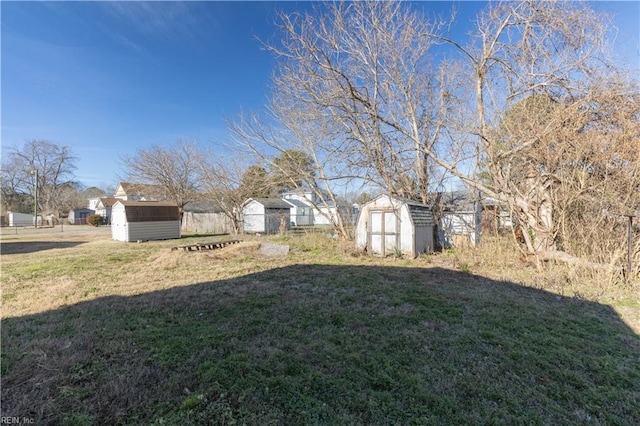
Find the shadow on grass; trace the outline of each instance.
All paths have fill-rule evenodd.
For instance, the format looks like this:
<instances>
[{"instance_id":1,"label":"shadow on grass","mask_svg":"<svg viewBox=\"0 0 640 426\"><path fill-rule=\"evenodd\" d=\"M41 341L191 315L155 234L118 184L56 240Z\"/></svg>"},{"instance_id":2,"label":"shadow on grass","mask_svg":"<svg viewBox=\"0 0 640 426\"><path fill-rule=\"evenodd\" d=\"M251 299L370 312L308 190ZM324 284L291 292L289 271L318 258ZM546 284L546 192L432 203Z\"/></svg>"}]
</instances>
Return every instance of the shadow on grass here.
<instances>
[{"instance_id":1,"label":"shadow on grass","mask_svg":"<svg viewBox=\"0 0 640 426\"><path fill-rule=\"evenodd\" d=\"M2 415L32 418L39 424L228 424L234 422L252 424L408 424L581 424L640 424L640 341L610 307L440 268L408 268L349 266L297 265L215 282L204 283L130 297L107 297L31 316L4 319L2 330Z\"/></svg>"},{"instance_id":2,"label":"shadow on grass","mask_svg":"<svg viewBox=\"0 0 640 426\"><path fill-rule=\"evenodd\" d=\"M69 248L86 243L84 242L70 242L48 241L30 241L28 242L4 242L0 243L0 255L16 254L25 253L30 253L52 249Z\"/></svg>"}]
</instances>

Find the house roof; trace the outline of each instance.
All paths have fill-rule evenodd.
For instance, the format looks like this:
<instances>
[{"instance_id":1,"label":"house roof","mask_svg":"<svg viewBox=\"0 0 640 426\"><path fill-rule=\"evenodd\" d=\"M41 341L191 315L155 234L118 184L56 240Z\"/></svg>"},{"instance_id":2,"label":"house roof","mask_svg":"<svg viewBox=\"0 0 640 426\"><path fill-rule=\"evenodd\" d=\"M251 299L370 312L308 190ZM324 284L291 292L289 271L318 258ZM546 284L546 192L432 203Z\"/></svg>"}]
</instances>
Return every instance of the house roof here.
<instances>
[{"instance_id":1,"label":"house roof","mask_svg":"<svg viewBox=\"0 0 640 426\"><path fill-rule=\"evenodd\" d=\"M211 200L198 200L190 202L184 206L184 212L203 213L219 213L223 210L219 203Z\"/></svg>"},{"instance_id":2,"label":"house roof","mask_svg":"<svg viewBox=\"0 0 640 426\"><path fill-rule=\"evenodd\" d=\"M284 201L296 207L301 207L305 208L311 207L310 205L300 200L296 199L285 199Z\"/></svg>"},{"instance_id":3,"label":"house roof","mask_svg":"<svg viewBox=\"0 0 640 426\"><path fill-rule=\"evenodd\" d=\"M119 201L119 199L112 197L102 197L100 198L99 199L99 203L105 208L112 207L115 202Z\"/></svg>"},{"instance_id":4,"label":"house roof","mask_svg":"<svg viewBox=\"0 0 640 426\"><path fill-rule=\"evenodd\" d=\"M177 204L165 201L132 201L118 200L114 205L121 203L125 208L126 217L128 222L142 222L165 221L169 221L180 220L180 213Z\"/></svg>"},{"instance_id":5,"label":"house roof","mask_svg":"<svg viewBox=\"0 0 640 426\"><path fill-rule=\"evenodd\" d=\"M290 209L291 205L287 202L281 199L275 198L253 198L251 199L261 204L267 208L286 209Z\"/></svg>"},{"instance_id":6,"label":"house roof","mask_svg":"<svg viewBox=\"0 0 640 426\"><path fill-rule=\"evenodd\" d=\"M315 192L311 190L301 190L288 191L281 194L282 198L288 202L292 202L296 200L303 203L304 205L295 204L298 206L303 207L332 208L336 207L336 205L333 201L329 200L329 194L325 191L320 191L322 198ZM303 199L291 198L295 196L304 198ZM329 201L322 201L327 200Z\"/></svg>"},{"instance_id":7,"label":"house roof","mask_svg":"<svg viewBox=\"0 0 640 426\"><path fill-rule=\"evenodd\" d=\"M159 185L144 184L140 183L120 182L116 191L118 194L118 189L122 189L122 190L128 197L135 196L149 198L160 198L164 197L165 190Z\"/></svg>"},{"instance_id":8,"label":"house roof","mask_svg":"<svg viewBox=\"0 0 640 426\"><path fill-rule=\"evenodd\" d=\"M440 193L442 206L444 207L445 211L456 211L460 212L465 211L475 211L475 205L478 200L478 197L480 197L479 201L482 206L497 206L501 205L500 201L481 193L479 195L477 191L462 190L460 191L453 191Z\"/></svg>"}]
</instances>

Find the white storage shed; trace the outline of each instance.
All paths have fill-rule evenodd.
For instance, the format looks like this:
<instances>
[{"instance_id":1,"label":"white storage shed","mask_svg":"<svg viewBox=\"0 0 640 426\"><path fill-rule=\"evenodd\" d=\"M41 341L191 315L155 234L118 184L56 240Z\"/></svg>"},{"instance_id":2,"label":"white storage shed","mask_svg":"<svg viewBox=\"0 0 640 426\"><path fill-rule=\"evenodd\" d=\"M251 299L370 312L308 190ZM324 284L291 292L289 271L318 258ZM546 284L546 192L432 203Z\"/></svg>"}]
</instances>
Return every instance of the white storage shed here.
<instances>
[{"instance_id":1,"label":"white storage shed","mask_svg":"<svg viewBox=\"0 0 640 426\"><path fill-rule=\"evenodd\" d=\"M9 226L13 227L34 226L34 215L16 212L8 212L9 220ZM42 218L40 215L38 218L38 225L42 225Z\"/></svg>"},{"instance_id":2,"label":"white storage shed","mask_svg":"<svg viewBox=\"0 0 640 426\"><path fill-rule=\"evenodd\" d=\"M370 253L385 256L400 253L415 257L422 253L429 253L434 251L434 219L432 211L429 206L409 200L382 194L367 203L363 204L360 210L356 226L356 245L358 249L365 250Z\"/></svg>"},{"instance_id":3,"label":"white storage shed","mask_svg":"<svg viewBox=\"0 0 640 426\"><path fill-rule=\"evenodd\" d=\"M140 240L145 241L152 240L175 239L181 237L181 224L179 208L175 203L163 201L133 201L119 200L112 205L111 220L112 239L127 242Z\"/></svg>"},{"instance_id":4,"label":"white storage shed","mask_svg":"<svg viewBox=\"0 0 640 426\"><path fill-rule=\"evenodd\" d=\"M287 230L290 227L291 213L290 213L292 205L282 199L270 198L250 198L242 205L243 231L249 233L261 233L274 234L278 232L283 225Z\"/></svg>"}]
</instances>

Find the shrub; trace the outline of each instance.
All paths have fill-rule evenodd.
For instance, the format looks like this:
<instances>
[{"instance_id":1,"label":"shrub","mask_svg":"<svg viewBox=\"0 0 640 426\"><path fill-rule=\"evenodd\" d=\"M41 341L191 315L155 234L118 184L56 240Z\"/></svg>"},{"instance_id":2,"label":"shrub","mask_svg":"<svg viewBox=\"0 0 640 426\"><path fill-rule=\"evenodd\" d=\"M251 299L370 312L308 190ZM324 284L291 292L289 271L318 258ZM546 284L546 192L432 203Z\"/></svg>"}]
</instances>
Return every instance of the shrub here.
<instances>
[{"instance_id":1,"label":"shrub","mask_svg":"<svg viewBox=\"0 0 640 426\"><path fill-rule=\"evenodd\" d=\"M95 214L94 214L87 217L87 224L97 227L103 224L103 217L99 215Z\"/></svg>"}]
</instances>

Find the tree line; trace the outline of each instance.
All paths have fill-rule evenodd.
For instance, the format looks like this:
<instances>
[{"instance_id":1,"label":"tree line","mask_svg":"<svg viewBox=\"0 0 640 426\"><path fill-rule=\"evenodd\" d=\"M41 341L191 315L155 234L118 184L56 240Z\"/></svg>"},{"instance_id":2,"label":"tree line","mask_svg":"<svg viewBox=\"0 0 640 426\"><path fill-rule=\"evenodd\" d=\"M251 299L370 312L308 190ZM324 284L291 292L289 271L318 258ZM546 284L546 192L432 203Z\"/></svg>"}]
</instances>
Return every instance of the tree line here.
<instances>
[{"instance_id":1,"label":"tree line","mask_svg":"<svg viewBox=\"0 0 640 426\"><path fill-rule=\"evenodd\" d=\"M366 186L436 206L440 193L456 183L501 202L521 231L525 252L554 257L580 256L601 262L614 262L624 244L621 218L640 209L640 91L630 72L610 58L613 29L609 17L593 10L588 2L542 1L489 2L474 22L474 28L461 37L449 31L456 19L455 11L447 18L427 16L427 4L399 2L318 2L310 12L280 13L277 42L263 44L276 56L271 97L262 112L242 114L228 123L234 150L242 154L220 156L200 151L192 144L179 142L168 148L152 147L123 160L132 177L173 189L172 198L182 207L198 194L207 194L239 225L239 206L248 196L273 195L285 188L311 190L323 201L337 204L341 189ZM333 226L343 238L349 238L344 221L338 216Z\"/></svg>"},{"instance_id":2,"label":"tree line","mask_svg":"<svg viewBox=\"0 0 640 426\"><path fill-rule=\"evenodd\" d=\"M474 29L461 36L449 32L457 17L431 18L422 10L425 5L401 2L325 2L308 13L280 13L280 42L266 45L278 58L273 80L273 96L265 113L243 115L231 125L238 143L268 162L269 154L299 148L313 160L316 183L325 190L362 179L386 192L435 205L446 182L460 182L473 191L500 201L522 232L525 252L567 260L579 256L605 263L616 263L624 246L624 215L640 211L640 90L631 73L610 58L612 36L616 34L607 15L594 11L588 2L526 1L489 2L474 22Z\"/></svg>"},{"instance_id":3,"label":"tree line","mask_svg":"<svg viewBox=\"0 0 640 426\"><path fill-rule=\"evenodd\" d=\"M19 147L11 147L3 156L0 174L1 207L3 212L11 212L33 213L35 198L38 200L38 214L43 216L50 215L57 219L74 208L86 206L88 198L103 196L108 189L93 187L86 187L76 180L74 174L77 159L69 147L45 140L31 140Z\"/></svg>"},{"instance_id":4,"label":"tree line","mask_svg":"<svg viewBox=\"0 0 640 426\"><path fill-rule=\"evenodd\" d=\"M208 150L200 148L197 143L180 140L169 146L154 146L140 150L132 155L126 155L120 158L127 181L154 185L159 190L154 196L173 201L179 206L181 214L189 203L205 200L213 202L215 207L231 218L236 234L241 231L241 210L243 202L250 198L261 198L276 197L286 191L303 186L303 175L313 176L312 161L304 152L292 150L283 153L266 166L237 161L229 157L221 159ZM110 196L116 191L112 188L85 187L74 179L77 159L69 147L44 140L32 140L19 147L9 149L2 162L2 211L34 213L34 203L37 198L39 215L52 216L56 219L63 217L72 209L87 206L89 198Z\"/></svg>"}]
</instances>

